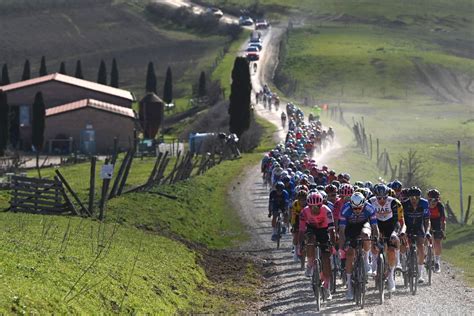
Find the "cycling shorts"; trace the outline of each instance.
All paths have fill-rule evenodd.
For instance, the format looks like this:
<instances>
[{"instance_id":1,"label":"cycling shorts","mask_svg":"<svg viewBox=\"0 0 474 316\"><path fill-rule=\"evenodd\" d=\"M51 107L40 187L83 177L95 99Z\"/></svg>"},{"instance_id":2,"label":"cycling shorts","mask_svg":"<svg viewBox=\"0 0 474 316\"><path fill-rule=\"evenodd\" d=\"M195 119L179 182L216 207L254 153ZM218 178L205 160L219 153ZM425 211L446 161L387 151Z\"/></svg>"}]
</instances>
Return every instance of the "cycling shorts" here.
<instances>
[{"instance_id":1,"label":"cycling shorts","mask_svg":"<svg viewBox=\"0 0 474 316\"><path fill-rule=\"evenodd\" d=\"M416 235L420 237L424 237L425 235L424 227L417 226L413 227L408 227L407 225L406 234L409 235Z\"/></svg>"},{"instance_id":2,"label":"cycling shorts","mask_svg":"<svg viewBox=\"0 0 474 316\"><path fill-rule=\"evenodd\" d=\"M299 216L300 215L296 216L296 219L294 224L292 224L292 232L295 233L299 232Z\"/></svg>"},{"instance_id":3,"label":"cycling shorts","mask_svg":"<svg viewBox=\"0 0 474 316\"><path fill-rule=\"evenodd\" d=\"M363 222L365 223L350 224L345 227L345 235L346 241L348 241L351 247L356 249L357 243L355 239L359 237L362 233L366 234L369 238L371 235L371 228L369 222Z\"/></svg>"},{"instance_id":4,"label":"cycling shorts","mask_svg":"<svg viewBox=\"0 0 474 316\"><path fill-rule=\"evenodd\" d=\"M387 245L392 247L396 247L396 244L392 242L390 238L396 226L396 222L395 224L391 218L390 220L384 221L378 221L378 226L381 237L383 237L387 241Z\"/></svg>"},{"instance_id":5,"label":"cycling shorts","mask_svg":"<svg viewBox=\"0 0 474 316\"><path fill-rule=\"evenodd\" d=\"M439 218L437 219L431 219L431 224L432 234L435 239L442 239L443 237L443 236L441 232L441 219Z\"/></svg>"},{"instance_id":6,"label":"cycling shorts","mask_svg":"<svg viewBox=\"0 0 474 316\"><path fill-rule=\"evenodd\" d=\"M327 244L320 247L322 253L330 253L330 249L328 244L329 242L329 236L328 229L326 228L317 228L308 225L307 228L305 235L305 241L307 246L310 243L314 244L316 242Z\"/></svg>"}]
</instances>

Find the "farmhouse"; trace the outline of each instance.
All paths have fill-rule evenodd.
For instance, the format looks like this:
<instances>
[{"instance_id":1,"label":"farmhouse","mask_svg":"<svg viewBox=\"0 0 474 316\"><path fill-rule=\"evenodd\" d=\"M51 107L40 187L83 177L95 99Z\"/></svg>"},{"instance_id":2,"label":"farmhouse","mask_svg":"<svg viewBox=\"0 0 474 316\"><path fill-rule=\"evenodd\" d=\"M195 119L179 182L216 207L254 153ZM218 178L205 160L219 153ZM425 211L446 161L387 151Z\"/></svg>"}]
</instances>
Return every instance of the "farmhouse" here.
<instances>
[{"instance_id":1,"label":"farmhouse","mask_svg":"<svg viewBox=\"0 0 474 316\"><path fill-rule=\"evenodd\" d=\"M128 148L133 137L133 133L135 126L135 114L131 107L135 98L131 92L57 73L49 75L1 86L0 90L6 91L11 110L19 127L19 148L25 150L31 150L31 140L32 106L36 92L42 92L46 108L46 123L44 151L66 153L79 150L86 153L107 153L113 145L113 139L117 136L120 148Z\"/></svg>"}]
</instances>

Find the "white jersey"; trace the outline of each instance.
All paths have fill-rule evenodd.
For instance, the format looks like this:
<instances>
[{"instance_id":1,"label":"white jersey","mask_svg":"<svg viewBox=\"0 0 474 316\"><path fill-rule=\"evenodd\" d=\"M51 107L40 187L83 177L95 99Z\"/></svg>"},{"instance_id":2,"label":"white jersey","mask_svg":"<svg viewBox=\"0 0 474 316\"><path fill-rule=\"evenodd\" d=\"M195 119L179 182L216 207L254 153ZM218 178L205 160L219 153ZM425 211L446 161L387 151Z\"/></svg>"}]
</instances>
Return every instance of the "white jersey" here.
<instances>
[{"instance_id":1,"label":"white jersey","mask_svg":"<svg viewBox=\"0 0 474 316\"><path fill-rule=\"evenodd\" d=\"M380 205L380 204L375 196L369 199L370 204L374 207L377 220L380 221L384 221L384 222L392 218L393 218L393 212L391 206L394 199L393 197L388 196L385 201L384 205Z\"/></svg>"}]
</instances>

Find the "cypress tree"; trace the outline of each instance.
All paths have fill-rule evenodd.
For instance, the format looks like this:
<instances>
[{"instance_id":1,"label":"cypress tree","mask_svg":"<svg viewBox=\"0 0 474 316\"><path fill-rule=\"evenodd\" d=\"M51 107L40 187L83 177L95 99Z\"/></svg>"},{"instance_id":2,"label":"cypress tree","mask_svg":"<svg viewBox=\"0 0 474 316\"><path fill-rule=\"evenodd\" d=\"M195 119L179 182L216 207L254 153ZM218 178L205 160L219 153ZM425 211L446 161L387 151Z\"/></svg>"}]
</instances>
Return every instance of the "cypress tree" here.
<instances>
[{"instance_id":1,"label":"cypress tree","mask_svg":"<svg viewBox=\"0 0 474 316\"><path fill-rule=\"evenodd\" d=\"M40 78L42 76L46 76L48 74L46 66L45 56L42 56L40 65L39 74Z\"/></svg>"},{"instance_id":2,"label":"cypress tree","mask_svg":"<svg viewBox=\"0 0 474 316\"><path fill-rule=\"evenodd\" d=\"M38 153L42 149L44 141L45 117L45 106L42 94L41 92L36 92L35 99L32 108L32 143L35 147Z\"/></svg>"},{"instance_id":3,"label":"cypress tree","mask_svg":"<svg viewBox=\"0 0 474 316\"><path fill-rule=\"evenodd\" d=\"M64 60L62 63L61 61L59 72L61 74L67 75L66 68Z\"/></svg>"},{"instance_id":4,"label":"cypress tree","mask_svg":"<svg viewBox=\"0 0 474 316\"><path fill-rule=\"evenodd\" d=\"M81 62L80 60L77 60L76 65L75 73L75 77L79 79L84 79L82 71L82 67Z\"/></svg>"},{"instance_id":5,"label":"cypress tree","mask_svg":"<svg viewBox=\"0 0 474 316\"><path fill-rule=\"evenodd\" d=\"M8 72L8 68L7 64L4 64L2 68L2 76L0 85L6 85L10 84L9 74Z\"/></svg>"},{"instance_id":6,"label":"cypress tree","mask_svg":"<svg viewBox=\"0 0 474 316\"><path fill-rule=\"evenodd\" d=\"M206 72L202 71L199 78L198 91L198 95L199 97L203 97L207 95L206 78L205 73Z\"/></svg>"},{"instance_id":7,"label":"cypress tree","mask_svg":"<svg viewBox=\"0 0 474 316\"><path fill-rule=\"evenodd\" d=\"M45 106L42 94L41 92L36 92L35 99L33 104L32 115L33 113L32 122L32 144L35 148L36 152L36 166L38 173L39 178L41 178L41 175L39 163L39 154L43 147L44 141L45 119Z\"/></svg>"},{"instance_id":8,"label":"cypress tree","mask_svg":"<svg viewBox=\"0 0 474 316\"><path fill-rule=\"evenodd\" d=\"M250 78L249 63L244 57L236 57L232 73L232 79L229 108L228 112L230 117L229 124L229 131L236 134L240 138L244 131L248 129L250 125L251 113L250 105L251 99L251 93L252 87Z\"/></svg>"},{"instance_id":9,"label":"cypress tree","mask_svg":"<svg viewBox=\"0 0 474 316\"><path fill-rule=\"evenodd\" d=\"M119 88L119 75L118 70L117 63L115 58L113 58L112 65L111 76L111 80L110 84L112 87Z\"/></svg>"},{"instance_id":10,"label":"cypress tree","mask_svg":"<svg viewBox=\"0 0 474 316\"><path fill-rule=\"evenodd\" d=\"M173 93L172 78L172 74L171 69L169 66L167 69L164 86L163 93L163 100L166 104L170 104L172 102L173 98Z\"/></svg>"},{"instance_id":11,"label":"cypress tree","mask_svg":"<svg viewBox=\"0 0 474 316\"><path fill-rule=\"evenodd\" d=\"M31 79L31 74L30 63L28 59L27 59L24 64L24 67L22 76L21 81L27 80Z\"/></svg>"},{"instance_id":12,"label":"cypress tree","mask_svg":"<svg viewBox=\"0 0 474 316\"><path fill-rule=\"evenodd\" d=\"M98 78L97 82L100 84L107 85L107 75L106 66L104 60L101 60L101 61L98 74Z\"/></svg>"},{"instance_id":13,"label":"cypress tree","mask_svg":"<svg viewBox=\"0 0 474 316\"><path fill-rule=\"evenodd\" d=\"M7 93L0 90L0 156L4 156L5 150L7 146L9 137L8 132L9 134L9 108L7 100Z\"/></svg>"},{"instance_id":14,"label":"cypress tree","mask_svg":"<svg viewBox=\"0 0 474 316\"><path fill-rule=\"evenodd\" d=\"M19 112L19 108L20 107L16 106L10 108L10 116L9 120L10 126L9 130L10 138L10 143L13 148L17 148L18 142L19 144L20 131Z\"/></svg>"},{"instance_id":15,"label":"cypress tree","mask_svg":"<svg viewBox=\"0 0 474 316\"><path fill-rule=\"evenodd\" d=\"M156 85L157 85L153 62L149 62L147 71L146 82L146 92L152 92L156 94L157 92L157 90Z\"/></svg>"}]
</instances>

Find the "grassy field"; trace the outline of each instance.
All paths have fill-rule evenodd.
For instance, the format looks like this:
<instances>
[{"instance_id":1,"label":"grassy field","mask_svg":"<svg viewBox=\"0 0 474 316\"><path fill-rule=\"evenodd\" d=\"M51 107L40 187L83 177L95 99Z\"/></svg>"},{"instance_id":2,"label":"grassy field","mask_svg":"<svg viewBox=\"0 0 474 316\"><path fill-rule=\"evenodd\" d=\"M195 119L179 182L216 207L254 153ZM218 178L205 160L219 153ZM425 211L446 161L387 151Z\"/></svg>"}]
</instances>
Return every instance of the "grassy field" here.
<instances>
[{"instance_id":1,"label":"grassy field","mask_svg":"<svg viewBox=\"0 0 474 316\"><path fill-rule=\"evenodd\" d=\"M95 3L85 1L82 7L77 1L72 5L45 6L50 9L20 11L14 14L1 15L0 24L0 36L4 39L0 55L0 63L8 63L11 81L19 81L25 59L30 59L32 76L37 76L41 57L46 57L48 71L51 73L59 70L60 61L65 61L67 73L74 74L76 60L81 59L85 78L92 81L97 79L98 68L101 58L106 61L109 73L113 57L117 58L121 87L132 90L138 98L144 94L146 72L148 61L154 62L160 96L163 88L165 73L168 66L172 68L174 83L174 94L177 99L191 94L191 85L197 83L200 72L208 69L227 38L223 36L198 35L182 31L171 31L149 22L142 11L141 2L125 3L118 1L114 4L103 1Z\"/></svg>"},{"instance_id":2,"label":"grassy field","mask_svg":"<svg viewBox=\"0 0 474 316\"><path fill-rule=\"evenodd\" d=\"M137 193L125 195L109 201L106 213L106 220L102 223L93 219L64 216L43 216L26 214L0 213L0 281L3 290L0 296L0 313L34 314L41 313L148 313L157 314L238 312L242 307L259 300L257 293L261 283L258 266L244 257L224 251L247 238L245 229L226 198L229 186L245 167L260 160L262 150L267 150L273 145L272 134L275 129L269 123L259 120L267 130L254 154L245 154L240 160L227 161L211 169L205 174L172 186L164 185L154 189L151 193ZM60 169L82 199L86 197L88 185L87 177L89 164L85 163ZM133 165L129 185L141 184L148 176L153 164L153 159L136 160ZM0 191L0 209L8 206L9 192ZM176 201L152 193L163 192L176 196ZM54 170L46 168L42 173L47 177L52 175Z\"/></svg>"}]
</instances>

